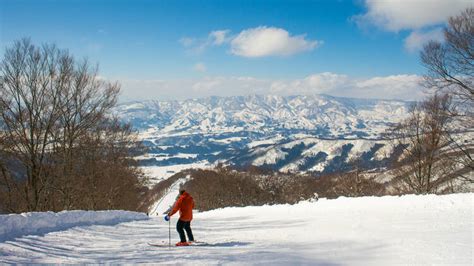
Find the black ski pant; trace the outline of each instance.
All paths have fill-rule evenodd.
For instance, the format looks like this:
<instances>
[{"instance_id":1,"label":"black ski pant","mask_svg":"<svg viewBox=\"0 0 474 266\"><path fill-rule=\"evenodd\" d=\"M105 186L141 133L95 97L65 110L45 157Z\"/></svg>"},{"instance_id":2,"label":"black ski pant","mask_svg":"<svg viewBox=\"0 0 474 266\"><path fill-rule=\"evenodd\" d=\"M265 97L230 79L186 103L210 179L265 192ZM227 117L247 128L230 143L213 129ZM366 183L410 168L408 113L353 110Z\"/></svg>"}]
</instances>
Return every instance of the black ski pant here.
<instances>
[{"instance_id":1,"label":"black ski pant","mask_svg":"<svg viewBox=\"0 0 474 266\"><path fill-rule=\"evenodd\" d=\"M191 222L189 221L183 221L179 219L177 223L176 228L179 234L181 243L182 242L186 242L185 232L184 232L185 230L189 240L190 241L194 241L194 238L192 233L191 226L190 227Z\"/></svg>"}]
</instances>

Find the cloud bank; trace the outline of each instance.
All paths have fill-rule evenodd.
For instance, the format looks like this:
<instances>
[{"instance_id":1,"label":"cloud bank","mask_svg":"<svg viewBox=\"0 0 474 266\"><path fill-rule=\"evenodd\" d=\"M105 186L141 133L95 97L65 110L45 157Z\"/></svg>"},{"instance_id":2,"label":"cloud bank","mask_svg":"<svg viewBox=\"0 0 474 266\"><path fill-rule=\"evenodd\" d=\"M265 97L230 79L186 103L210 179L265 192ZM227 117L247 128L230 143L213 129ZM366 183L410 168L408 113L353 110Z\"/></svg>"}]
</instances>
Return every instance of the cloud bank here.
<instances>
[{"instance_id":1,"label":"cloud bank","mask_svg":"<svg viewBox=\"0 0 474 266\"><path fill-rule=\"evenodd\" d=\"M418 100L424 97L423 90L419 83L423 79L416 75L396 75L367 78L356 78L345 75L327 72L310 75L300 79L285 80L263 79L251 77L205 77L198 79L168 80L135 80L125 79L119 80L122 84L122 101L153 99L167 100L172 99L178 99L199 98L211 96L231 96L255 94L294 95L328 94L335 96L361 98Z\"/></svg>"}]
</instances>

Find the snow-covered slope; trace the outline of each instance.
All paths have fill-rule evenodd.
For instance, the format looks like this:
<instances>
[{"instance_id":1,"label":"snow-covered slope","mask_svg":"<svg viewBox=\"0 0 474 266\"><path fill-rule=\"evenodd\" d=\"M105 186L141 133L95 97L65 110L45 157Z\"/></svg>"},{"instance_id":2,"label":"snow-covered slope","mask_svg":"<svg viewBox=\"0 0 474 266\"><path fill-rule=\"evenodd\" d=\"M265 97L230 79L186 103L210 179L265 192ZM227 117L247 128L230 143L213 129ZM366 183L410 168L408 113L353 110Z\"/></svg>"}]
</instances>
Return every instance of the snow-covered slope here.
<instances>
[{"instance_id":1,"label":"snow-covered slope","mask_svg":"<svg viewBox=\"0 0 474 266\"><path fill-rule=\"evenodd\" d=\"M149 219L145 214L141 213L126 211L63 211L58 213L50 212L37 212L17 214L0 215L0 242L28 235L44 234L49 232L66 230L73 227L91 225L112 225L123 222L127 222L135 220L144 220Z\"/></svg>"},{"instance_id":2,"label":"snow-covered slope","mask_svg":"<svg viewBox=\"0 0 474 266\"><path fill-rule=\"evenodd\" d=\"M186 183L190 178L189 174L187 177L179 179L172 184L167 190L162 198L156 201L150 209L149 215L152 216L158 216L168 212L173 206L179 194L180 185Z\"/></svg>"},{"instance_id":3,"label":"snow-covered slope","mask_svg":"<svg viewBox=\"0 0 474 266\"><path fill-rule=\"evenodd\" d=\"M148 220L123 223L113 226L82 226L40 236L27 236L0 243L0 263L95 263L128 264L146 263L153 264L232 265L436 265L473 265L473 208L474 194L453 194L440 196L434 195L414 196L416 195L354 198L341 198L334 200L321 199L317 202L304 202L294 205L281 205L222 209L196 214L192 225L196 239L209 244L205 246L163 248L150 246L146 242L168 243L168 225L161 216ZM173 243L179 240L173 227L172 234ZM173 226L176 221L173 216Z\"/></svg>"}]
</instances>

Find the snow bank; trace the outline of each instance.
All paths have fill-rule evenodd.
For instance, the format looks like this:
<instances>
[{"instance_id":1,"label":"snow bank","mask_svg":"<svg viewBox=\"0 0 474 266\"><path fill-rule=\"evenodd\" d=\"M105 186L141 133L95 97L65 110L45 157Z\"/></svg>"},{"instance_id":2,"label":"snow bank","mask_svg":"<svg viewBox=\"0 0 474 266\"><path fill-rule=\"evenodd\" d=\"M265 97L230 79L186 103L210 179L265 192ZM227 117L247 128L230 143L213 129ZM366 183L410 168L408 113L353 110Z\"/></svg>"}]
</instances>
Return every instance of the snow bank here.
<instances>
[{"instance_id":1,"label":"snow bank","mask_svg":"<svg viewBox=\"0 0 474 266\"><path fill-rule=\"evenodd\" d=\"M119 223L137 220L144 220L149 219L145 214L141 213L126 211L63 211L58 213L50 212L34 212L18 214L0 215L0 242L27 235L36 235L56 231L61 231L75 226L94 225L114 225Z\"/></svg>"}]
</instances>

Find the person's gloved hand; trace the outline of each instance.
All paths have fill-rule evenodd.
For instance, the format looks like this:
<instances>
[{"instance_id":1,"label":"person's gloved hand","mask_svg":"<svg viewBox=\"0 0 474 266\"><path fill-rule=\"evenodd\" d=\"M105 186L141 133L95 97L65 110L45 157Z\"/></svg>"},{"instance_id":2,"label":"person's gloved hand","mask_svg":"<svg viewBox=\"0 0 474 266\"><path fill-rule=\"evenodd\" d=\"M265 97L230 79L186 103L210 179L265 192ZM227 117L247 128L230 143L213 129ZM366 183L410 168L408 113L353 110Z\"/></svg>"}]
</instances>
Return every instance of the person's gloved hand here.
<instances>
[{"instance_id":1,"label":"person's gloved hand","mask_svg":"<svg viewBox=\"0 0 474 266\"><path fill-rule=\"evenodd\" d=\"M171 218L167 215L164 217L165 221L169 221L170 219Z\"/></svg>"}]
</instances>

